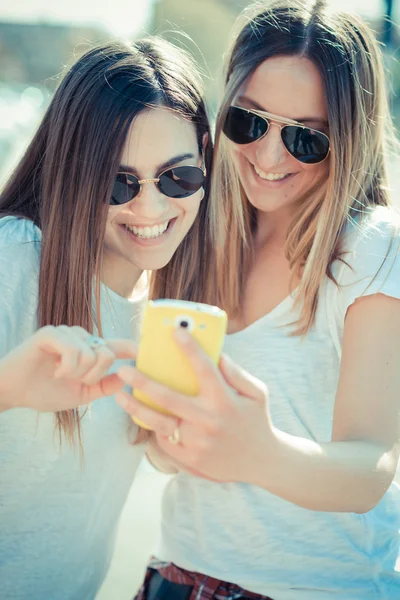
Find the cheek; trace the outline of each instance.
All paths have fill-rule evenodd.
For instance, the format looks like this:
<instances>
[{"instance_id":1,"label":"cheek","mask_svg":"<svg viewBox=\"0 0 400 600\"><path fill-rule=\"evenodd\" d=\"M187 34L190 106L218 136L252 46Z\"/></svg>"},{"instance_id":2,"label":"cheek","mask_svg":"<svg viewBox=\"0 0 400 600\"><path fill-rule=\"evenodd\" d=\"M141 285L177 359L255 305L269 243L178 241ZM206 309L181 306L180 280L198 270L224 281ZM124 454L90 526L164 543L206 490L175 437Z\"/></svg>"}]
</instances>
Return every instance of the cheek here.
<instances>
[{"instance_id":1,"label":"cheek","mask_svg":"<svg viewBox=\"0 0 400 600\"><path fill-rule=\"evenodd\" d=\"M329 173L329 165L328 161L325 161L319 165L303 167L303 180L310 186L318 182L322 183L325 182L328 177Z\"/></svg>"},{"instance_id":2,"label":"cheek","mask_svg":"<svg viewBox=\"0 0 400 600\"><path fill-rule=\"evenodd\" d=\"M109 208L106 220L105 231L105 241L109 240L113 235L115 231L116 226L114 222L114 220L118 214L120 211L121 213L122 208L120 207L114 206L116 207L111 207Z\"/></svg>"},{"instance_id":3,"label":"cheek","mask_svg":"<svg viewBox=\"0 0 400 600\"><path fill-rule=\"evenodd\" d=\"M237 145L232 145L230 154L231 160L235 169L239 173L244 173L244 171L249 164L250 163L254 164L254 158L252 158L253 150L250 146L245 145L241 146Z\"/></svg>"},{"instance_id":4,"label":"cheek","mask_svg":"<svg viewBox=\"0 0 400 600\"><path fill-rule=\"evenodd\" d=\"M179 202L179 206L185 226L189 228L197 218L203 197L203 191L201 190L193 195L185 199L183 199Z\"/></svg>"}]
</instances>

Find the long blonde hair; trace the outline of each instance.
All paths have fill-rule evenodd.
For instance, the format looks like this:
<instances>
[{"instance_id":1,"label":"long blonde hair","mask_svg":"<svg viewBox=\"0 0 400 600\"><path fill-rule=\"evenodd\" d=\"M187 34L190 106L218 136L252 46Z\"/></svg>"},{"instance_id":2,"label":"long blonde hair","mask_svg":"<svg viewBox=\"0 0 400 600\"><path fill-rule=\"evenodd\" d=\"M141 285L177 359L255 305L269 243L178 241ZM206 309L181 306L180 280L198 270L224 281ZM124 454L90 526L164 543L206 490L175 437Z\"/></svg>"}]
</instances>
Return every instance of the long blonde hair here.
<instances>
[{"instance_id":1,"label":"long blonde hair","mask_svg":"<svg viewBox=\"0 0 400 600\"><path fill-rule=\"evenodd\" d=\"M225 244L218 254L217 270L219 302L231 315L237 313L245 280L241 275L246 273L253 256L252 234L256 225L256 212L246 197L231 160L229 147L222 130L227 111L240 87L262 62L273 56L294 55L306 57L316 65L322 78L327 103L329 132L331 147L329 176L326 181L302 200L300 208L288 231L285 250L292 273L302 276L296 300L303 303L301 315L296 325L296 334L306 333L314 322L320 286L326 276L332 277L331 265L341 255L340 238L346 220L374 205L389 205L387 158L389 142L395 140L389 112L381 50L370 28L354 14L329 13L325 1L278 0L272 3L259 2L245 11L239 21L239 30L228 55L225 82L225 91L216 126L215 160L212 193L219 201L212 204L213 218L219 220L218 238L224 237Z\"/></svg>"}]
</instances>

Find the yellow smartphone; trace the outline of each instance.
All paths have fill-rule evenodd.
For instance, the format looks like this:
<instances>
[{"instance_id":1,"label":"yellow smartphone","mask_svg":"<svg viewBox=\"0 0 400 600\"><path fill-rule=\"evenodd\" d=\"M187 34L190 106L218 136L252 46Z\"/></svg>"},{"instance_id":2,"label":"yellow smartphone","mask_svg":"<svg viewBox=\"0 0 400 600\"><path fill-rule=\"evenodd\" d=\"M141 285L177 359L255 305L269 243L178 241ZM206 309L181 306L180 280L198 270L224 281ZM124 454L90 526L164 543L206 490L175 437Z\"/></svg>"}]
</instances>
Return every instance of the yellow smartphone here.
<instances>
[{"instance_id":1,"label":"yellow smartphone","mask_svg":"<svg viewBox=\"0 0 400 600\"><path fill-rule=\"evenodd\" d=\"M219 361L227 326L227 314L217 307L194 302L164 299L147 302L144 312L136 364L137 369L159 383L187 395L196 395L199 390L199 384L190 362L176 342L173 335L175 329L182 328L187 329L216 365ZM166 414L171 414L157 404L147 395L136 388L133 392L134 397L150 407ZM133 417L134 422L146 429L151 429L146 424Z\"/></svg>"}]
</instances>

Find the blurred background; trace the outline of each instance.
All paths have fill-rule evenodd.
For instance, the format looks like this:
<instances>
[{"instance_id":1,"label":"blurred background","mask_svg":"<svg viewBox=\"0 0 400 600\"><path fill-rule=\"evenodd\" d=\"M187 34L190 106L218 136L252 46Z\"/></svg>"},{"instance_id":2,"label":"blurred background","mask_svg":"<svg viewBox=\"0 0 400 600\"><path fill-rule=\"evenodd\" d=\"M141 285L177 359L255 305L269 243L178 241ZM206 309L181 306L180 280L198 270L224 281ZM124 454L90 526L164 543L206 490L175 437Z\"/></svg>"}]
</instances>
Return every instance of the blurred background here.
<instances>
[{"instance_id":1,"label":"blurred background","mask_svg":"<svg viewBox=\"0 0 400 600\"><path fill-rule=\"evenodd\" d=\"M94 0L0 0L0 187L24 151L44 112L65 67L94 43L114 38L130 40L149 34L159 34L184 47L195 55L205 76L205 86L211 113L216 114L223 59L235 18L249 2L248 0L115 0L105 3ZM110 572L96 600L131 600L142 579L146 562L156 543L160 514L160 497L170 477L157 473L145 461L133 486L121 521L115 554ZM393 117L398 131L400 126L400 0L331 0L332 6L359 14L370 22L382 44L386 65ZM400 193L400 165L392 163L392 187Z\"/></svg>"},{"instance_id":2,"label":"blurred background","mask_svg":"<svg viewBox=\"0 0 400 600\"><path fill-rule=\"evenodd\" d=\"M89 48L91 44L113 38L133 39L148 34L160 34L185 47L195 55L205 75L206 90L211 112L215 112L217 106L221 68L233 22L240 11L248 4L250 0L115 0L103 3L91 0L0 0L0 186L23 151L45 109L65 67ZM399 61L400 33L400 0L330 0L335 8L349 10L360 14L370 22L384 46L393 113L397 127L400 130L400 65Z\"/></svg>"}]
</instances>

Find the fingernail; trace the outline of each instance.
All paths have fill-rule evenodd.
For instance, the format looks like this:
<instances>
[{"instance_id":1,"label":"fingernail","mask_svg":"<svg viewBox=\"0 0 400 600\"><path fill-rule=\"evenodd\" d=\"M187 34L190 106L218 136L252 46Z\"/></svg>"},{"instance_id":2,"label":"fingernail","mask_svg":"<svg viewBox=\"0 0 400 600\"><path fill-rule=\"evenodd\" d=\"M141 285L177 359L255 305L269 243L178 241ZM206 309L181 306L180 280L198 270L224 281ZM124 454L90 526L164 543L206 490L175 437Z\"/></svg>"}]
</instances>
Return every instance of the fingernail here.
<instances>
[{"instance_id":1,"label":"fingernail","mask_svg":"<svg viewBox=\"0 0 400 600\"><path fill-rule=\"evenodd\" d=\"M128 405L128 402L125 396L121 395L123 394L115 394L115 399L117 403L122 407L120 408L126 409Z\"/></svg>"},{"instance_id":2,"label":"fingernail","mask_svg":"<svg viewBox=\"0 0 400 600\"><path fill-rule=\"evenodd\" d=\"M135 369L132 367L127 366L123 366L117 371L118 377L119 375L121 379L127 383L131 383L134 377L135 373Z\"/></svg>"}]
</instances>

